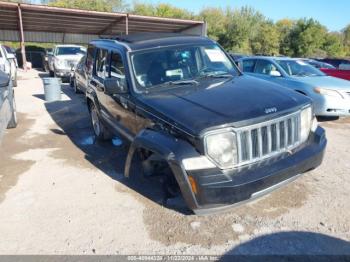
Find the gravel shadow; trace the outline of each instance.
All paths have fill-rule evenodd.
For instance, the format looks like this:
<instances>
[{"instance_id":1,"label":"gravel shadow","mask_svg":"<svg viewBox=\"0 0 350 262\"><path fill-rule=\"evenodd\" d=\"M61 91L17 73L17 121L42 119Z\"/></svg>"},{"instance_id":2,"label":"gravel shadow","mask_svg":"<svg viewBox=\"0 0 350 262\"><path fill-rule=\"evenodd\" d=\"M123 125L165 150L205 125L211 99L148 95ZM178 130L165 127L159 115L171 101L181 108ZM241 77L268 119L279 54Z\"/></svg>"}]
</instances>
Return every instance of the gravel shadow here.
<instances>
[{"instance_id":1,"label":"gravel shadow","mask_svg":"<svg viewBox=\"0 0 350 262\"><path fill-rule=\"evenodd\" d=\"M318 233L295 231L291 231L285 232L264 235L253 239L239 245L225 254L220 261L349 261L350 253L350 243L346 241L330 236Z\"/></svg>"},{"instance_id":2,"label":"gravel shadow","mask_svg":"<svg viewBox=\"0 0 350 262\"><path fill-rule=\"evenodd\" d=\"M129 142L121 137L115 137L110 141L97 141L94 136L90 122L90 118L86 103L85 96L75 94L72 88L67 84L62 84L62 91L69 99L49 103L45 103L46 109L59 128L52 128L51 133L58 135L66 135L84 154L86 159L98 169L115 180L122 183L133 191L145 197L158 204L164 204L164 196L161 182L159 177L149 178L145 179L141 173L141 167L140 162L135 159L132 166L130 178L124 178L124 167L129 147ZM188 215L189 211L181 197L170 200L167 207ZM64 149L55 153L55 157L60 158L69 158L69 154Z\"/></svg>"}]
</instances>

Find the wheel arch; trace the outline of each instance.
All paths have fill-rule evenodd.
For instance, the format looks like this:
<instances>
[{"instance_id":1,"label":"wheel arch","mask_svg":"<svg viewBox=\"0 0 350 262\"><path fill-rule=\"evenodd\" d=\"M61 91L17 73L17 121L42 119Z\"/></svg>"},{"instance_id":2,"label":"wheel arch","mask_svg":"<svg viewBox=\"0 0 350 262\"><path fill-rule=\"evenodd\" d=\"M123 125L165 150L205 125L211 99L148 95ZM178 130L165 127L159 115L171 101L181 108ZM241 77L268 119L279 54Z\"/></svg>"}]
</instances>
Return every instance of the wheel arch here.
<instances>
[{"instance_id":1,"label":"wheel arch","mask_svg":"<svg viewBox=\"0 0 350 262\"><path fill-rule=\"evenodd\" d=\"M144 129L137 135L131 144L128 153L125 165L124 177L129 177L132 161L136 151L139 149L144 149L156 154L163 160L167 162L179 186L186 203L192 210L197 208L198 206L196 199L190 185L187 174L182 165L182 159L183 159L199 155L198 154L194 147L184 140L178 139L165 133L158 131L148 129Z\"/></svg>"}]
</instances>

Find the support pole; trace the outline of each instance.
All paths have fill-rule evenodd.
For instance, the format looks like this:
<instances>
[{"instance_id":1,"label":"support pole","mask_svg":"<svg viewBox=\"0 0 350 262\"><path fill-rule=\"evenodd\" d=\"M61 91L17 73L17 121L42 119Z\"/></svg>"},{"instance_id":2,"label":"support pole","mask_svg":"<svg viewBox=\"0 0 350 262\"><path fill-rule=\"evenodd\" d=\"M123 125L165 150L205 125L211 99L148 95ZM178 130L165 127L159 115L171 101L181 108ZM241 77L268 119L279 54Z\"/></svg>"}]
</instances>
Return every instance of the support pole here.
<instances>
[{"instance_id":1,"label":"support pole","mask_svg":"<svg viewBox=\"0 0 350 262\"><path fill-rule=\"evenodd\" d=\"M127 14L125 23L126 27L126 32L125 30L127 36L129 33L129 14Z\"/></svg>"},{"instance_id":2,"label":"support pole","mask_svg":"<svg viewBox=\"0 0 350 262\"><path fill-rule=\"evenodd\" d=\"M27 63L26 59L25 44L24 36L23 25L22 18L21 7L19 3L18 6L18 15L19 23L20 37L20 41L21 49L22 59L23 65L22 65L24 70L27 71Z\"/></svg>"}]
</instances>

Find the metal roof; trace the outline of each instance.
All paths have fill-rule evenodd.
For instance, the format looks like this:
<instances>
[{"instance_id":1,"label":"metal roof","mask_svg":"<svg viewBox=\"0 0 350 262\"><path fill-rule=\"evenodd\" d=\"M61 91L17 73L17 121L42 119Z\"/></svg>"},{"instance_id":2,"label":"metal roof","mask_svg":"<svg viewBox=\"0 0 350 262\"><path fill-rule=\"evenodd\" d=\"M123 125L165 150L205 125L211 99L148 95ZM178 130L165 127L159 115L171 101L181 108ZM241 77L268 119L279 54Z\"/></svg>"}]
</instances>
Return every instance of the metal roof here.
<instances>
[{"instance_id":1,"label":"metal roof","mask_svg":"<svg viewBox=\"0 0 350 262\"><path fill-rule=\"evenodd\" d=\"M143 16L125 13L115 13L91 11L84 10L53 7L42 5L21 4L6 2L0 2L0 40L10 40L5 38L11 38L14 31L19 32L19 20L21 15L24 34L26 40L42 42L69 42L64 37L66 35L75 40L74 43L82 43L87 41L94 37L117 35L134 33L139 32L177 32L200 35L205 35L205 25L203 21L198 21L166 18ZM57 34L63 34L63 37L58 36ZM32 35L27 34L32 31Z\"/></svg>"}]
</instances>

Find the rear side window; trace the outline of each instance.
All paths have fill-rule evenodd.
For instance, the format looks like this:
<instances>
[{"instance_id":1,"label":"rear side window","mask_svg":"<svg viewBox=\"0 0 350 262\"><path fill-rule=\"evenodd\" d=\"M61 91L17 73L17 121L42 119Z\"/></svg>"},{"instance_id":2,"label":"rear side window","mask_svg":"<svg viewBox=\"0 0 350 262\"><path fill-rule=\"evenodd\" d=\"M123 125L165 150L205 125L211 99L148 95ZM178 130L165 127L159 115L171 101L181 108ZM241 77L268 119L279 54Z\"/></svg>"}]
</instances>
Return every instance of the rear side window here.
<instances>
[{"instance_id":1,"label":"rear side window","mask_svg":"<svg viewBox=\"0 0 350 262\"><path fill-rule=\"evenodd\" d=\"M93 63L95 47L91 45L88 47L86 61L86 66L87 72L91 74L93 67Z\"/></svg>"},{"instance_id":2,"label":"rear side window","mask_svg":"<svg viewBox=\"0 0 350 262\"><path fill-rule=\"evenodd\" d=\"M108 60L108 50L101 49L97 49L96 56L95 69L95 73L94 75L102 79L105 79L107 76L108 78L108 69L109 71L108 65L109 61Z\"/></svg>"},{"instance_id":3,"label":"rear side window","mask_svg":"<svg viewBox=\"0 0 350 262\"><path fill-rule=\"evenodd\" d=\"M250 73L254 72L255 62L255 60L245 60L242 62L242 66L243 72L252 72Z\"/></svg>"}]
</instances>

